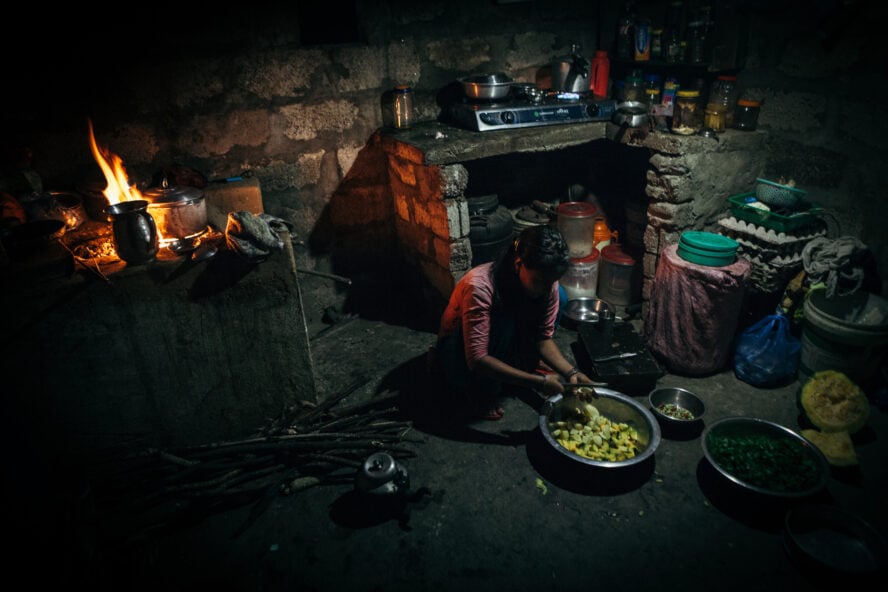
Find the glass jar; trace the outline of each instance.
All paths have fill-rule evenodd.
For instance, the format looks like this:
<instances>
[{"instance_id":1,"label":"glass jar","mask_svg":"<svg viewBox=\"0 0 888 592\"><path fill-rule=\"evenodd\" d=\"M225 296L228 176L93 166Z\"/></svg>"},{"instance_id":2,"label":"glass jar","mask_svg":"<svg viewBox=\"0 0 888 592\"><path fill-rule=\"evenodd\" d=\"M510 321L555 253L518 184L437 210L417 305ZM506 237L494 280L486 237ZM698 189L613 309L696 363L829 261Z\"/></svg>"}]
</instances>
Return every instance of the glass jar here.
<instances>
[{"instance_id":1,"label":"glass jar","mask_svg":"<svg viewBox=\"0 0 888 592\"><path fill-rule=\"evenodd\" d=\"M703 125L703 109L700 103L700 93L696 90L678 90L674 105L671 132L681 135L692 135L698 133L701 129Z\"/></svg>"},{"instance_id":2,"label":"glass jar","mask_svg":"<svg viewBox=\"0 0 888 592\"><path fill-rule=\"evenodd\" d=\"M642 79L636 76L629 76L625 79L625 83L623 89L623 101L644 102L644 89Z\"/></svg>"},{"instance_id":3,"label":"glass jar","mask_svg":"<svg viewBox=\"0 0 888 592\"><path fill-rule=\"evenodd\" d=\"M708 103L704 111L704 120L703 125L705 128L709 128L718 133L724 132L726 128L726 113L723 105L715 103Z\"/></svg>"},{"instance_id":4,"label":"glass jar","mask_svg":"<svg viewBox=\"0 0 888 592\"><path fill-rule=\"evenodd\" d=\"M720 111L724 113L725 125L728 128L733 127L735 106L738 98L737 77L729 75L720 75L711 82L707 104L707 110Z\"/></svg>"},{"instance_id":5,"label":"glass jar","mask_svg":"<svg viewBox=\"0 0 888 592\"><path fill-rule=\"evenodd\" d=\"M760 101L754 100L740 99L737 103L737 107L734 122L734 127L739 130L754 131L757 127L757 122L760 110Z\"/></svg>"}]
</instances>

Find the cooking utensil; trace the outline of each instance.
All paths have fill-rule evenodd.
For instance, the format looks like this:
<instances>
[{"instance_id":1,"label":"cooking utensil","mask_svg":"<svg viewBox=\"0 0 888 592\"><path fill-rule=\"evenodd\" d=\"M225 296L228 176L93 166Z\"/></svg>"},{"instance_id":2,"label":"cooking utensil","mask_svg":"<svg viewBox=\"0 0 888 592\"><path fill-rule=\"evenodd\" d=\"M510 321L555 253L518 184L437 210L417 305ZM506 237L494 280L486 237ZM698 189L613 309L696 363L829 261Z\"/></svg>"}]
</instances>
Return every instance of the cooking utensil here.
<instances>
[{"instance_id":1,"label":"cooking utensil","mask_svg":"<svg viewBox=\"0 0 888 592\"><path fill-rule=\"evenodd\" d=\"M610 361L619 359L623 359L637 356L640 352L626 352L622 353L611 355L594 358L593 362L598 363Z\"/></svg>"},{"instance_id":2,"label":"cooking utensil","mask_svg":"<svg viewBox=\"0 0 888 592\"><path fill-rule=\"evenodd\" d=\"M199 236L207 230L208 226L206 203L203 191L194 187L185 186L181 187L171 187L165 178L161 187L148 189L143 192L143 196L149 203L148 210L154 218L160 235L166 240L187 239Z\"/></svg>"},{"instance_id":3,"label":"cooking utensil","mask_svg":"<svg viewBox=\"0 0 888 592\"><path fill-rule=\"evenodd\" d=\"M607 461L590 459L570 451L559 443L553 434L549 423L576 416L576 409L581 399L574 396L557 395L546 400L542 405L539 420L539 427L547 443L564 456L584 466L610 469L631 467L644 462L654 454L661 441L661 433L660 428L653 416L647 409L631 397L608 388L595 386L595 390L598 397L589 401L602 415L614 422L626 423L637 431L639 449L634 457L621 461Z\"/></svg>"},{"instance_id":4,"label":"cooking utensil","mask_svg":"<svg viewBox=\"0 0 888 592\"><path fill-rule=\"evenodd\" d=\"M617 105L612 121L618 125L634 128L639 127L648 122L650 117L646 103L635 101L625 101Z\"/></svg>"},{"instance_id":5,"label":"cooking utensil","mask_svg":"<svg viewBox=\"0 0 888 592\"><path fill-rule=\"evenodd\" d=\"M552 89L561 92L583 93L589 91L591 64L589 60L579 54L579 44L572 44L570 55L554 58L551 65L552 77Z\"/></svg>"},{"instance_id":6,"label":"cooking utensil","mask_svg":"<svg viewBox=\"0 0 888 592\"><path fill-rule=\"evenodd\" d=\"M159 242L156 224L152 216L148 211L148 202L144 200L130 200L111 205L106 208L106 212L112 219L113 241L119 258L129 264L135 265L145 263L154 259L159 247Z\"/></svg>"},{"instance_id":7,"label":"cooking utensil","mask_svg":"<svg viewBox=\"0 0 888 592\"><path fill-rule=\"evenodd\" d=\"M888 544L883 536L870 524L855 514L836 506L821 504L794 507L787 512L784 522L783 538L784 546L789 556L803 568L812 568L827 575L839 575L843 577L871 577L888 569ZM843 583L849 582L844 578Z\"/></svg>"},{"instance_id":8,"label":"cooking utensil","mask_svg":"<svg viewBox=\"0 0 888 592\"><path fill-rule=\"evenodd\" d=\"M501 99L507 97L512 86L512 79L503 73L499 73L474 75L458 79L462 86L467 97L473 99Z\"/></svg>"},{"instance_id":9,"label":"cooking utensil","mask_svg":"<svg viewBox=\"0 0 888 592\"><path fill-rule=\"evenodd\" d=\"M787 500L807 498L821 492L825 487L830 475L830 468L824 455L812 444L799 434L784 426L767 420L751 417L725 417L715 422L704 430L701 441L705 458L723 478L741 489L767 498ZM738 458L744 459L743 465L735 465Z\"/></svg>"}]
</instances>

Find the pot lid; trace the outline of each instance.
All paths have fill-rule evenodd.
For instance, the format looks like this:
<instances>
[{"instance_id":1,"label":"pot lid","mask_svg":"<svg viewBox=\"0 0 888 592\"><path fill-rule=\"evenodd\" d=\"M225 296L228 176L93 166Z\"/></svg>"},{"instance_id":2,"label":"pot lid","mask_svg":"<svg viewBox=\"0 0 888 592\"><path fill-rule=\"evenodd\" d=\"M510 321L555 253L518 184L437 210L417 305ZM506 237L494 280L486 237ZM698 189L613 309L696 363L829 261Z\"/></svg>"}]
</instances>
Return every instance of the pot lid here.
<instances>
[{"instance_id":1,"label":"pot lid","mask_svg":"<svg viewBox=\"0 0 888 592\"><path fill-rule=\"evenodd\" d=\"M143 192L143 196L153 204L166 203L177 203L182 202L186 203L196 201L202 198L204 194L200 189L189 186L178 186L170 187L165 177L161 187L149 188Z\"/></svg>"},{"instance_id":2,"label":"pot lid","mask_svg":"<svg viewBox=\"0 0 888 592\"><path fill-rule=\"evenodd\" d=\"M592 217L597 214L597 209L594 204L587 202L563 202L557 206L557 215L567 218L581 218Z\"/></svg>"},{"instance_id":3,"label":"pot lid","mask_svg":"<svg viewBox=\"0 0 888 592\"><path fill-rule=\"evenodd\" d=\"M680 242L686 246L717 254L732 254L736 252L738 248L738 243L734 240L726 236L715 233L700 231L686 231L681 234Z\"/></svg>"},{"instance_id":4,"label":"pot lid","mask_svg":"<svg viewBox=\"0 0 888 592\"><path fill-rule=\"evenodd\" d=\"M584 257L580 258L571 258L571 263L574 265L586 265L591 264L597 262L600 256L600 251L596 247L592 247L592 250L590 254Z\"/></svg>"},{"instance_id":5,"label":"pot lid","mask_svg":"<svg viewBox=\"0 0 888 592\"><path fill-rule=\"evenodd\" d=\"M602 257L612 263L623 265L634 265L636 260L624 251L619 244L614 243L604 247L601 252Z\"/></svg>"}]
</instances>

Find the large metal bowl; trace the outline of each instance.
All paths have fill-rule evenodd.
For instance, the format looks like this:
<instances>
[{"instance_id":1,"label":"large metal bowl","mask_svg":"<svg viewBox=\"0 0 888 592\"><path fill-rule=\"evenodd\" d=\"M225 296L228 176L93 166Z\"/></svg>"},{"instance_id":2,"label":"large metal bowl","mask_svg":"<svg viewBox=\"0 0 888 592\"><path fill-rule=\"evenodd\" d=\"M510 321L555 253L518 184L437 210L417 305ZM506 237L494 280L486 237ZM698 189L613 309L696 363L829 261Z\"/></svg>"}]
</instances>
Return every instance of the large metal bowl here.
<instances>
[{"instance_id":1,"label":"large metal bowl","mask_svg":"<svg viewBox=\"0 0 888 592\"><path fill-rule=\"evenodd\" d=\"M590 459L575 453L562 446L553 435L549 426L550 422L571 418L579 400L571 395L567 396L559 395L547 399L542 406L539 419L539 427L547 443L557 451L572 460L583 465L602 468L623 468L637 465L652 457L661 442L661 432L658 424L651 413L640 403L628 396L614 390L602 387L595 387L598 398L590 401L602 415L615 422L625 422L638 431L640 449L634 458L621 461L603 461Z\"/></svg>"},{"instance_id":2,"label":"large metal bowl","mask_svg":"<svg viewBox=\"0 0 888 592\"><path fill-rule=\"evenodd\" d=\"M749 417L727 417L718 420L704 430L701 441L705 458L723 478L745 490L771 498L787 500L809 497L821 492L825 487L830 475L830 468L824 455L812 444L798 433L784 426L764 419ZM722 445L716 445L716 439L722 439Z\"/></svg>"},{"instance_id":3,"label":"large metal bowl","mask_svg":"<svg viewBox=\"0 0 888 592\"><path fill-rule=\"evenodd\" d=\"M503 99L509 95L512 85L513 80L503 73L495 73L493 74L482 74L467 76L458 80L462 85L466 96L471 99L482 99L486 100Z\"/></svg>"},{"instance_id":4,"label":"large metal bowl","mask_svg":"<svg viewBox=\"0 0 888 592\"><path fill-rule=\"evenodd\" d=\"M575 298L569 300L564 308L562 323L571 328L575 328L582 324L592 324L597 323L602 316L613 317L613 310L607 302L596 298Z\"/></svg>"}]
</instances>

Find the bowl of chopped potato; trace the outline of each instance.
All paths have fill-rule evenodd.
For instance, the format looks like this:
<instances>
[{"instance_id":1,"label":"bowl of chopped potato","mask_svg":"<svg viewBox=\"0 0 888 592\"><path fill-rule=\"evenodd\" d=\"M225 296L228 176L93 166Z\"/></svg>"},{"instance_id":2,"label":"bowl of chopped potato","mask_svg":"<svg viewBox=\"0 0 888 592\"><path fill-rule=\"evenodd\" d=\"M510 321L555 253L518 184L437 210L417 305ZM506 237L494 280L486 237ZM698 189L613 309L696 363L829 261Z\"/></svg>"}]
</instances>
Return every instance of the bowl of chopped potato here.
<instances>
[{"instance_id":1,"label":"bowl of chopped potato","mask_svg":"<svg viewBox=\"0 0 888 592\"><path fill-rule=\"evenodd\" d=\"M661 440L660 427L649 410L632 398L615 390L595 386L593 397L591 388L579 387L574 394L570 392L547 399L541 407L539 423L542 434L548 444L557 451L572 460L585 465L603 468L617 468L637 465L652 457Z\"/></svg>"}]
</instances>

